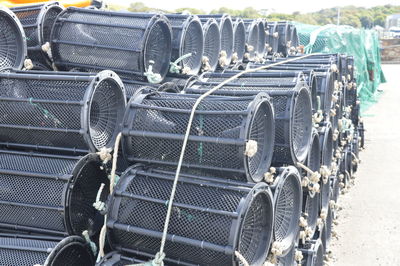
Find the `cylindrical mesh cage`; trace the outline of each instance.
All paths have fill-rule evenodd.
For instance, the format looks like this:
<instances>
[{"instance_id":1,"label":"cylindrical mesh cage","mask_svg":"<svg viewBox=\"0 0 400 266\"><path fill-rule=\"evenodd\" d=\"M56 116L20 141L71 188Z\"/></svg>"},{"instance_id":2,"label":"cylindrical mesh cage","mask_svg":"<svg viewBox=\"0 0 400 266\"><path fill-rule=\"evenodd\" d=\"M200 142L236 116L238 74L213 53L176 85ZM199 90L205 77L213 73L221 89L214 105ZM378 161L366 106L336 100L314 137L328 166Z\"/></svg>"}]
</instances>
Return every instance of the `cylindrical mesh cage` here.
<instances>
[{"instance_id":1,"label":"cylindrical mesh cage","mask_svg":"<svg viewBox=\"0 0 400 266\"><path fill-rule=\"evenodd\" d=\"M238 251L252 265L261 265L265 261L272 237L273 213L273 205L271 192L266 184L260 183L251 188L227 183L212 182L204 178L187 177L183 174L179 180L175 197L168 230L167 239L164 251L168 259L199 265L230 265L238 263L234 255L234 251ZM112 249L136 254L145 253L155 254L158 252L167 211L165 203L169 198L174 179L174 172L167 173L154 170L145 170L133 167L128 169L118 182L108 208L108 236Z\"/></svg>"},{"instance_id":2,"label":"cylindrical mesh cage","mask_svg":"<svg viewBox=\"0 0 400 266\"><path fill-rule=\"evenodd\" d=\"M320 239L316 240L312 240L307 242L303 247L298 250L302 252L303 258L301 262L301 265L308 266L323 266L325 265L324 258L324 248L322 243Z\"/></svg>"},{"instance_id":3,"label":"cylindrical mesh cage","mask_svg":"<svg viewBox=\"0 0 400 266\"><path fill-rule=\"evenodd\" d=\"M287 56L288 55L290 42L291 34L290 26L289 22L285 21L281 22L277 22L278 42L278 52L282 54L283 56Z\"/></svg>"},{"instance_id":4,"label":"cylindrical mesh cage","mask_svg":"<svg viewBox=\"0 0 400 266\"><path fill-rule=\"evenodd\" d=\"M232 63L235 63L242 62L244 55L246 47L246 32L244 23L242 19L238 18L237 18L234 23L233 27L234 33L234 43L233 50Z\"/></svg>"},{"instance_id":5,"label":"cylindrical mesh cage","mask_svg":"<svg viewBox=\"0 0 400 266\"><path fill-rule=\"evenodd\" d=\"M316 192L315 187L320 184L312 182L310 173L303 170L301 170L303 176L307 176L310 181L305 189L303 186L304 191L303 196L303 213L305 214L308 226L312 232L315 232L317 225L317 221L319 216L320 206L321 202L320 193ZM315 172L320 170L321 162L321 152L320 147L319 136L317 130L313 129L311 144L305 165L311 170Z\"/></svg>"},{"instance_id":6,"label":"cylindrical mesh cage","mask_svg":"<svg viewBox=\"0 0 400 266\"><path fill-rule=\"evenodd\" d=\"M272 23L268 23L269 31L268 40L267 42L269 43L268 54L274 55L274 54L278 53L279 39L279 35L278 26L277 22L270 22Z\"/></svg>"},{"instance_id":7,"label":"cylindrical mesh cage","mask_svg":"<svg viewBox=\"0 0 400 266\"><path fill-rule=\"evenodd\" d=\"M178 62L177 65L180 69L178 73L169 71L174 74L194 75L199 72L202 65L203 51L203 47L204 43L202 26L198 17L194 15L172 14L168 14L166 15L170 22L172 27L172 49L171 62Z\"/></svg>"},{"instance_id":8,"label":"cylindrical mesh cage","mask_svg":"<svg viewBox=\"0 0 400 266\"><path fill-rule=\"evenodd\" d=\"M43 49L42 46L48 42L50 42L51 31L58 14L62 12L64 8L57 2L51 2L42 4L18 6L11 9L19 19L24 29L26 37L28 50L28 57L35 63L39 63L47 68L51 68L51 59Z\"/></svg>"},{"instance_id":9,"label":"cylindrical mesh cage","mask_svg":"<svg viewBox=\"0 0 400 266\"><path fill-rule=\"evenodd\" d=\"M359 158L359 152L360 148L359 143L359 136L357 131L355 129L354 133L353 138L350 145L351 145L352 159L352 169L353 173L357 172L358 168Z\"/></svg>"},{"instance_id":10,"label":"cylindrical mesh cage","mask_svg":"<svg viewBox=\"0 0 400 266\"><path fill-rule=\"evenodd\" d=\"M290 250L293 244L297 239L299 231L299 221L302 209L302 195L303 195L300 176L298 170L292 166L291 166L278 169L278 174L271 188L273 192L275 209L274 232L274 241L280 243L283 252L282 255L286 255Z\"/></svg>"},{"instance_id":11,"label":"cylindrical mesh cage","mask_svg":"<svg viewBox=\"0 0 400 266\"><path fill-rule=\"evenodd\" d=\"M258 34L257 49L257 53L258 57L263 58L264 56L266 45L266 38L267 38L265 30L264 22L262 19L258 19L257 21L258 27Z\"/></svg>"},{"instance_id":12,"label":"cylindrical mesh cage","mask_svg":"<svg viewBox=\"0 0 400 266\"><path fill-rule=\"evenodd\" d=\"M333 134L332 129L330 123L326 123L324 126L319 129L321 153L321 167L327 167L330 171L332 167L333 151ZM330 191L331 187L330 183L329 176L322 175L320 184L321 202L321 209L327 209L329 204L330 198Z\"/></svg>"},{"instance_id":13,"label":"cylindrical mesh cage","mask_svg":"<svg viewBox=\"0 0 400 266\"><path fill-rule=\"evenodd\" d=\"M224 69L228 67L232 59L234 43L234 38L233 23L232 19L229 15L225 14L220 14L216 15L198 15L204 23L210 18L216 19L219 24L220 34L221 45L221 49L219 59L219 67Z\"/></svg>"},{"instance_id":14,"label":"cylindrical mesh cage","mask_svg":"<svg viewBox=\"0 0 400 266\"><path fill-rule=\"evenodd\" d=\"M254 60L255 57L257 52L258 46L258 24L256 20L245 20L244 22L246 30L246 53L244 56L246 60Z\"/></svg>"},{"instance_id":15,"label":"cylindrical mesh cage","mask_svg":"<svg viewBox=\"0 0 400 266\"><path fill-rule=\"evenodd\" d=\"M75 234L80 235L84 230L88 230L90 235L96 234L102 221L102 217L92 205L96 200L96 196L101 183L108 184L107 171L101 169L102 163L96 154L90 154L83 157L78 157L0 150L0 177L2 185L0 192L0 228L21 231L59 235L70 235ZM104 200L107 194L105 189L102 196Z\"/></svg>"},{"instance_id":16,"label":"cylindrical mesh cage","mask_svg":"<svg viewBox=\"0 0 400 266\"><path fill-rule=\"evenodd\" d=\"M290 53L294 55L297 54L297 48L298 48L300 44L296 26L292 24L290 24L290 34L291 32L290 41Z\"/></svg>"},{"instance_id":17,"label":"cylindrical mesh cage","mask_svg":"<svg viewBox=\"0 0 400 266\"><path fill-rule=\"evenodd\" d=\"M277 261L276 265L279 266L293 266L297 265L295 261L296 246L294 242L292 245L292 246L289 251L285 256L277 257Z\"/></svg>"},{"instance_id":18,"label":"cylindrical mesh cage","mask_svg":"<svg viewBox=\"0 0 400 266\"><path fill-rule=\"evenodd\" d=\"M275 115L275 141L274 152L272 161L274 165L291 164L298 162L302 162L306 159L311 139L312 123L312 116L311 99L309 89L306 83L297 78L293 83L293 78L286 78L285 82L280 84L280 79L273 78L276 81L269 84L265 84L265 78L254 78L250 75L245 75L225 85L213 93L217 95L246 96L253 95L262 92L266 92L273 100L273 104ZM213 74L206 74L202 76L208 80L205 82L198 82L190 88L185 90L189 93L204 93L226 79L226 75L222 74L222 78L219 73ZM266 78L270 83L272 78ZM228 72L227 75L235 75Z\"/></svg>"},{"instance_id":19,"label":"cylindrical mesh cage","mask_svg":"<svg viewBox=\"0 0 400 266\"><path fill-rule=\"evenodd\" d=\"M218 65L219 58L219 54L221 49L221 44L219 27L215 19L211 18L203 25L204 44L204 48L202 62L202 71L214 71Z\"/></svg>"},{"instance_id":20,"label":"cylindrical mesh cage","mask_svg":"<svg viewBox=\"0 0 400 266\"><path fill-rule=\"evenodd\" d=\"M125 89L127 102L128 100L139 92L139 91L144 90L150 91L153 90L157 90L157 88L161 85L157 84L149 83L141 81L135 80L123 79L122 81Z\"/></svg>"},{"instance_id":21,"label":"cylindrical mesh cage","mask_svg":"<svg viewBox=\"0 0 400 266\"><path fill-rule=\"evenodd\" d=\"M339 172L335 175L332 175L330 178L331 188L332 186L332 191L331 200L332 200L336 203L337 203L339 198L340 192L340 176L339 178L340 173Z\"/></svg>"},{"instance_id":22,"label":"cylindrical mesh cage","mask_svg":"<svg viewBox=\"0 0 400 266\"><path fill-rule=\"evenodd\" d=\"M165 16L158 14L119 12L68 7L58 17L51 34L51 50L55 65L61 70L70 70L77 67L93 71L99 71L105 69L110 69L120 74L142 77L147 76L149 78L158 73L162 79L168 73L171 56L172 34L170 23Z\"/></svg>"},{"instance_id":23,"label":"cylindrical mesh cage","mask_svg":"<svg viewBox=\"0 0 400 266\"><path fill-rule=\"evenodd\" d=\"M89 245L82 237L76 236L72 236L65 238L59 242L46 240L29 238L28 236L24 237L5 237L0 234L0 265L13 265L26 266L39 265L50 266L54 265L61 266L77 265L84 266L91 266L95 264L95 259Z\"/></svg>"},{"instance_id":24,"label":"cylindrical mesh cage","mask_svg":"<svg viewBox=\"0 0 400 266\"><path fill-rule=\"evenodd\" d=\"M262 93L256 96L246 97L208 97L201 102L195 114L190 133L182 166L185 170L205 174L219 175L224 178L235 179L245 181L258 182L263 179L264 173L268 171L272 156L272 150L274 143L274 117L272 105L267 94ZM175 167L178 163L184 136L192 107L199 95L158 93L160 94L143 94L131 99L128 105L123 124L123 133L122 145L125 157L128 161L133 162L149 163L166 167Z\"/></svg>"},{"instance_id":25,"label":"cylindrical mesh cage","mask_svg":"<svg viewBox=\"0 0 400 266\"><path fill-rule=\"evenodd\" d=\"M349 164L349 160L351 160L351 155L347 152L348 148L346 146L342 152L342 157L340 162L339 163L339 170L340 174L339 176L340 180L343 184L341 185L344 187L348 187L350 183L350 174L348 171L347 167Z\"/></svg>"},{"instance_id":26,"label":"cylindrical mesh cage","mask_svg":"<svg viewBox=\"0 0 400 266\"><path fill-rule=\"evenodd\" d=\"M315 76L315 77L317 81L318 95L320 100L320 108L323 112L326 117L329 117L330 115L331 108L332 104L332 97L336 83L334 79L334 77L333 73L329 70L325 71L327 72L317 72Z\"/></svg>"},{"instance_id":27,"label":"cylindrical mesh cage","mask_svg":"<svg viewBox=\"0 0 400 266\"><path fill-rule=\"evenodd\" d=\"M24 61L27 55L27 46L25 34L24 30L21 23L17 17L12 11L5 7L0 5L0 66L0 70L4 68L15 68L20 69L24 66Z\"/></svg>"},{"instance_id":28,"label":"cylindrical mesh cage","mask_svg":"<svg viewBox=\"0 0 400 266\"><path fill-rule=\"evenodd\" d=\"M126 101L125 90L119 77L113 71L103 71L97 74L48 72L30 72L18 71L14 73L0 73L0 108L1 112L0 123L0 145L17 148L42 150L72 153L85 153L98 150L104 147L112 148L122 120Z\"/></svg>"}]
</instances>

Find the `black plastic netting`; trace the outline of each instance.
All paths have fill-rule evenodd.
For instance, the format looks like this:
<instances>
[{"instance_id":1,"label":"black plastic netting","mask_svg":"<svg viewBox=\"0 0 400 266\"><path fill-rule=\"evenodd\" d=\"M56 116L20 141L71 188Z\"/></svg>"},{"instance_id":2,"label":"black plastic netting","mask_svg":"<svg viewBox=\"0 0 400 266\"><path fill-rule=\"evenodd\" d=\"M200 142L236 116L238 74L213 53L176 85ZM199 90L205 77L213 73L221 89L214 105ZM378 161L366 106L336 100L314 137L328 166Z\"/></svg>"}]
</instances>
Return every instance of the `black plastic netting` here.
<instances>
[{"instance_id":1,"label":"black plastic netting","mask_svg":"<svg viewBox=\"0 0 400 266\"><path fill-rule=\"evenodd\" d=\"M245 20L244 22L246 29L246 50L245 59L250 60L254 60L255 57L257 52L258 46L258 39L259 37L258 32L258 28L259 26L256 20Z\"/></svg>"},{"instance_id":2,"label":"black plastic netting","mask_svg":"<svg viewBox=\"0 0 400 266\"><path fill-rule=\"evenodd\" d=\"M215 71L218 65L218 62L221 45L219 27L215 19L211 18L203 25L204 45L203 58L203 62L202 71Z\"/></svg>"},{"instance_id":3,"label":"black plastic netting","mask_svg":"<svg viewBox=\"0 0 400 266\"><path fill-rule=\"evenodd\" d=\"M165 16L158 14L119 12L69 7L58 16L51 35L51 49L55 64L61 70L70 70L77 67L91 71L97 71L105 69L110 69L120 74L131 76L144 77L151 65L152 73L159 74L163 78L168 73L171 56L172 38L171 24Z\"/></svg>"},{"instance_id":4,"label":"black plastic netting","mask_svg":"<svg viewBox=\"0 0 400 266\"><path fill-rule=\"evenodd\" d=\"M76 236L68 237L59 242L45 240L31 239L26 236L26 238L19 238L5 237L0 234L0 265L18 265L22 266L43 265L48 266L52 265L63 266L73 265L88 266L94 265L95 259L88 243L83 238Z\"/></svg>"},{"instance_id":5,"label":"black plastic netting","mask_svg":"<svg viewBox=\"0 0 400 266\"><path fill-rule=\"evenodd\" d=\"M0 118L0 145L10 147L26 149L36 149L66 153L84 153L99 150L103 147L112 148L122 119L126 101L125 91L121 81L116 74L110 71L102 71L98 75L51 72L31 73L27 72L7 73L0 74L0 109L2 114Z\"/></svg>"},{"instance_id":6,"label":"black plastic netting","mask_svg":"<svg viewBox=\"0 0 400 266\"><path fill-rule=\"evenodd\" d=\"M4 68L15 68L19 69L22 68L27 54L27 45L26 40L25 33L20 21L12 11L5 7L0 6L0 29L1 27L0 36L0 70Z\"/></svg>"},{"instance_id":7,"label":"black plastic netting","mask_svg":"<svg viewBox=\"0 0 400 266\"><path fill-rule=\"evenodd\" d=\"M182 166L185 170L198 173L215 175L224 178L255 182L261 181L271 162L274 139L274 129L273 110L267 94L260 94L256 96L244 97L228 97L210 96L203 100L197 109L192 125ZM122 145L125 158L132 163L134 162L149 163L165 167L173 167L177 165L184 137L192 108L199 95L158 93L157 94L143 94L131 99L128 105L123 124L123 133ZM252 145L257 147L256 152L252 154L246 153L246 149L251 149Z\"/></svg>"},{"instance_id":8,"label":"black plastic netting","mask_svg":"<svg viewBox=\"0 0 400 266\"><path fill-rule=\"evenodd\" d=\"M194 75L198 73L202 65L203 49L204 42L202 26L198 17L194 15L166 14L171 23L173 36L172 41L172 50L171 61L173 62L185 55L191 55L178 63L178 66L181 67L180 74Z\"/></svg>"},{"instance_id":9,"label":"black plastic netting","mask_svg":"<svg viewBox=\"0 0 400 266\"><path fill-rule=\"evenodd\" d=\"M51 30L58 15L64 8L57 2L51 2L49 3L15 7L11 9L19 19L24 29L27 41L28 51L28 57L36 64L40 64L47 68L51 68L51 60L46 52L42 51L42 47L46 42L50 42L50 38Z\"/></svg>"},{"instance_id":10,"label":"black plastic netting","mask_svg":"<svg viewBox=\"0 0 400 266\"><path fill-rule=\"evenodd\" d=\"M289 166L278 170L278 174L272 186L272 189L274 197L275 215L274 222L274 240L281 243L283 251L282 255L286 255L297 238L299 230L299 221L302 209L302 197L303 195L299 173L295 167Z\"/></svg>"},{"instance_id":11,"label":"black plastic netting","mask_svg":"<svg viewBox=\"0 0 400 266\"><path fill-rule=\"evenodd\" d=\"M106 171L100 169L101 163L96 154L83 157L77 157L30 153L0 150L0 181L2 189L0 191L0 210L2 214L0 218L0 228L14 230L57 235L80 234L87 229L92 236L99 228L98 222L102 221L101 217L93 207L100 184L108 182ZM106 199L105 189L102 198Z\"/></svg>"},{"instance_id":12,"label":"black plastic netting","mask_svg":"<svg viewBox=\"0 0 400 266\"><path fill-rule=\"evenodd\" d=\"M274 55L274 54L278 53L279 39L278 25L277 22L271 22L269 23L268 24L269 29L268 42L269 45L268 50L268 54Z\"/></svg>"},{"instance_id":13,"label":"black plastic netting","mask_svg":"<svg viewBox=\"0 0 400 266\"><path fill-rule=\"evenodd\" d=\"M209 265L230 265L235 262L234 251L239 251L251 265L258 265L264 262L271 242L273 218L272 196L267 185L260 183L251 188L209 181L205 178L189 178L181 177L178 184L170 220L165 251L167 258L182 262ZM122 250L133 253L142 252L153 254L158 252L166 215L167 207L166 203L169 199L174 177L174 172L167 173L160 173L133 167L128 170L121 178L111 199L108 215L109 219L107 223L110 243L113 249Z\"/></svg>"},{"instance_id":14,"label":"black plastic netting","mask_svg":"<svg viewBox=\"0 0 400 266\"><path fill-rule=\"evenodd\" d=\"M217 15L199 15L201 21L206 22L210 18L216 19L219 24L220 34L221 46L221 50L219 63L219 67L224 69L228 67L232 59L234 44L234 38L233 23L232 19L229 15L225 14L219 14Z\"/></svg>"},{"instance_id":15,"label":"black plastic netting","mask_svg":"<svg viewBox=\"0 0 400 266\"><path fill-rule=\"evenodd\" d=\"M233 27L234 33L234 44L233 49L234 55L232 58L232 63L235 63L242 62L244 55L246 47L246 32L244 23L242 19L238 18L237 18L234 23L234 29Z\"/></svg>"},{"instance_id":16,"label":"black plastic netting","mask_svg":"<svg viewBox=\"0 0 400 266\"><path fill-rule=\"evenodd\" d=\"M312 113L311 98L309 89L306 83L298 79L286 78L285 83L279 83L285 79L267 78L271 84L266 84L262 81L266 79L259 79L262 82L252 81L259 78L244 75L225 85L212 94L219 95L244 96L253 95L264 92L271 96L273 102L275 117L275 144L272 162L276 165L287 164L292 164L299 161L302 162L306 159L311 139L312 121ZM222 78L217 74L205 74L207 82L198 82L184 91L190 93L203 93L219 84L228 77ZM228 73L229 76L233 76L233 73Z\"/></svg>"}]
</instances>

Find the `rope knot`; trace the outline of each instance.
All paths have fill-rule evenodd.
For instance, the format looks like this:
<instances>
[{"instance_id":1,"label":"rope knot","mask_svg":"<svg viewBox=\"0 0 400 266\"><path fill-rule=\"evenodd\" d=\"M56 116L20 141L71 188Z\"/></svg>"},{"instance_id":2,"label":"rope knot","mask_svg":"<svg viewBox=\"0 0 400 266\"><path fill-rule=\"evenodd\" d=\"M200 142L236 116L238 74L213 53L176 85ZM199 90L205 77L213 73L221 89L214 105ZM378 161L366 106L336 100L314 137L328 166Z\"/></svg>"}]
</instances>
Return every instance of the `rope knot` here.
<instances>
[{"instance_id":1,"label":"rope knot","mask_svg":"<svg viewBox=\"0 0 400 266\"><path fill-rule=\"evenodd\" d=\"M227 56L227 52L224 50L220 51L219 65L222 67L228 66L230 62L228 60Z\"/></svg>"},{"instance_id":2,"label":"rope knot","mask_svg":"<svg viewBox=\"0 0 400 266\"><path fill-rule=\"evenodd\" d=\"M105 210L106 208L106 204L100 200L101 196L102 193L105 185L106 184L102 183L101 184L98 191L96 196L96 200L94 204L93 202L93 207L97 210L101 212Z\"/></svg>"},{"instance_id":3,"label":"rope knot","mask_svg":"<svg viewBox=\"0 0 400 266\"><path fill-rule=\"evenodd\" d=\"M271 167L269 172L265 173L264 176L264 180L268 183L270 184L274 182L275 175L276 171L276 168L272 167Z\"/></svg>"},{"instance_id":4,"label":"rope knot","mask_svg":"<svg viewBox=\"0 0 400 266\"><path fill-rule=\"evenodd\" d=\"M147 72L144 73L144 76L146 76L149 83L154 83L152 84L159 83L162 81L162 78L160 74L158 73L154 73L153 70L153 64L156 63L152 60L150 60Z\"/></svg>"},{"instance_id":5,"label":"rope knot","mask_svg":"<svg viewBox=\"0 0 400 266\"><path fill-rule=\"evenodd\" d=\"M29 70L33 69L34 66L32 60L30 59L25 59L24 62L24 70Z\"/></svg>"},{"instance_id":6,"label":"rope knot","mask_svg":"<svg viewBox=\"0 0 400 266\"><path fill-rule=\"evenodd\" d=\"M99 152L95 153L100 157L100 160L104 163L102 164L106 164L112 159L111 150L112 152L111 148L102 147Z\"/></svg>"},{"instance_id":7,"label":"rope knot","mask_svg":"<svg viewBox=\"0 0 400 266\"><path fill-rule=\"evenodd\" d=\"M256 154L258 149L258 145L256 141L254 140L250 140L246 142L246 146L244 154L249 157L251 158L252 157Z\"/></svg>"},{"instance_id":8,"label":"rope knot","mask_svg":"<svg viewBox=\"0 0 400 266\"><path fill-rule=\"evenodd\" d=\"M202 59L202 71L205 72L210 71L212 70L211 66L209 62L209 58L207 56L203 56Z\"/></svg>"}]
</instances>

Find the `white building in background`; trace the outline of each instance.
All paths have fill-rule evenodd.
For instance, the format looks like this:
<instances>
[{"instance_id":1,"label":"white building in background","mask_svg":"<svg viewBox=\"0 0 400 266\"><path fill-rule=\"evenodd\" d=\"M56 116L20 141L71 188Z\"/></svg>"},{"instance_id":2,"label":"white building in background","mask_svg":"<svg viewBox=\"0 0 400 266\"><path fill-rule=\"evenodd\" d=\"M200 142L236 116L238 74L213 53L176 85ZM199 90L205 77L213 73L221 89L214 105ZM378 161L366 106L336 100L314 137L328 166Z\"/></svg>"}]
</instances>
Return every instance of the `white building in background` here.
<instances>
[{"instance_id":1,"label":"white building in background","mask_svg":"<svg viewBox=\"0 0 400 266\"><path fill-rule=\"evenodd\" d=\"M386 25L385 25L386 27L384 28L388 29L392 27L400 27L400 14L392 14L394 15L387 16L386 21Z\"/></svg>"}]
</instances>

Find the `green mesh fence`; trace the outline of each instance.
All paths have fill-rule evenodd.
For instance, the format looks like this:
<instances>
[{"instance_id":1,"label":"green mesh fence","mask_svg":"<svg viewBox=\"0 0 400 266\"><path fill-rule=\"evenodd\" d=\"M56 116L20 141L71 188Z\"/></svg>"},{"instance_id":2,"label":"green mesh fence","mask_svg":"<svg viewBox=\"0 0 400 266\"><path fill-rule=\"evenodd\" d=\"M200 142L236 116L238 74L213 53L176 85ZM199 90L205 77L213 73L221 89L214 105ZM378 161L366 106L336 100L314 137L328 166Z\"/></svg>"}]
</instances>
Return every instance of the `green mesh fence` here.
<instances>
[{"instance_id":1,"label":"green mesh fence","mask_svg":"<svg viewBox=\"0 0 400 266\"><path fill-rule=\"evenodd\" d=\"M354 56L355 72L355 77L357 81L358 89L358 94L361 101L362 110L364 110L373 103L377 101L379 94L377 91L379 84L386 81L381 68L380 45L378 35L374 30L357 29L350 26L346 26L342 25L338 26L334 25L319 26L297 23L296 25L301 45L305 45L305 53L343 53Z\"/></svg>"}]
</instances>

